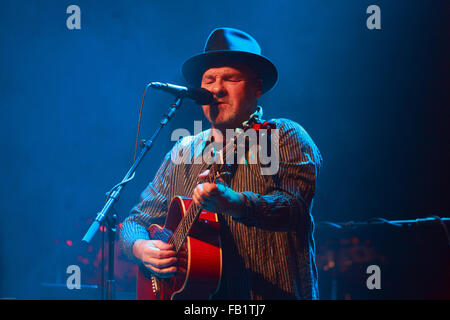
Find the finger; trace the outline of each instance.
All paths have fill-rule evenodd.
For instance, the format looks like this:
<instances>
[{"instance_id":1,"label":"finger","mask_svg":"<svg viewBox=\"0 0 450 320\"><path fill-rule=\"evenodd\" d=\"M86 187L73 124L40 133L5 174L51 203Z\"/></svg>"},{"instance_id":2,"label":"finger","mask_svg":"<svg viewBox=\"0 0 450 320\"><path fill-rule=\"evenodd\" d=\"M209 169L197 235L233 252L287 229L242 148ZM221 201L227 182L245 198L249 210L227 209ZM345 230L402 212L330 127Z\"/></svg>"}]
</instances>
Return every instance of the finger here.
<instances>
[{"instance_id":1,"label":"finger","mask_svg":"<svg viewBox=\"0 0 450 320\"><path fill-rule=\"evenodd\" d=\"M199 196L198 195L197 188L195 188L192 196L192 199L195 205L199 206L200 204L199 199L198 201Z\"/></svg>"},{"instance_id":2,"label":"finger","mask_svg":"<svg viewBox=\"0 0 450 320\"><path fill-rule=\"evenodd\" d=\"M167 268L176 264L178 260L177 259L176 257L172 257L163 259L149 258L144 260L146 261L143 261L146 266L150 266L150 265L158 269L160 269Z\"/></svg>"},{"instance_id":3,"label":"finger","mask_svg":"<svg viewBox=\"0 0 450 320\"><path fill-rule=\"evenodd\" d=\"M202 198L206 200L208 199L206 198L213 196L215 191L213 190L216 190L216 187L214 183L202 183L204 184L199 184L194 191L198 198Z\"/></svg>"},{"instance_id":4,"label":"finger","mask_svg":"<svg viewBox=\"0 0 450 320\"><path fill-rule=\"evenodd\" d=\"M202 205L198 199L199 198L193 198L193 200L196 206L202 207Z\"/></svg>"},{"instance_id":5,"label":"finger","mask_svg":"<svg viewBox=\"0 0 450 320\"><path fill-rule=\"evenodd\" d=\"M177 271L177 268L173 266L174 267L170 267L161 269L155 267L151 265L150 265L146 268L149 268L157 277L162 278L169 278L173 276L174 276Z\"/></svg>"},{"instance_id":6,"label":"finger","mask_svg":"<svg viewBox=\"0 0 450 320\"><path fill-rule=\"evenodd\" d=\"M156 248L162 250L168 250L173 249L173 244L171 244L164 242L160 240L154 240L153 243Z\"/></svg>"},{"instance_id":7,"label":"finger","mask_svg":"<svg viewBox=\"0 0 450 320\"><path fill-rule=\"evenodd\" d=\"M161 241L157 241L156 240L149 242L149 244L143 248L143 259L147 258L146 257L162 259L163 258L173 257L176 256L176 252L172 249L173 245L165 243ZM162 248L168 248L167 250L165 249L159 249ZM155 246L159 246L161 248L159 248Z\"/></svg>"},{"instance_id":8,"label":"finger","mask_svg":"<svg viewBox=\"0 0 450 320\"><path fill-rule=\"evenodd\" d=\"M147 248L145 248L143 254L143 260L147 260L151 258L158 259L162 259L174 257L176 256L176 252L173 250L154 250Z\"/></svg>"},{"instance_id":9,"label":"finger","mask_svg":"<svg viewBox=\"0 0 450 320\"><path fill-rule=\"evenodd\" d=\"M203 190L202 185L198 185L194 190L192 198L195 204L199 206L203 206L205 203L207 199L205 199Z\"/></svg>"},{"instance_id":10,"label":"finger","mask_svg":"<svg viewBox=\"0 0 450 320\"><path fill-rule=\"evenodd\" d=\"M198 177L202 179L207 177L209 175L210 171L208 168L207 170L206 170L199 175Z\"/></svg>"},{"instance_id":11,"label":"finger","mask_svg":"<svg viewBox=\"0 0 450 320\"><path fill-rule=\"evenodd\" d=\"M197 201L196 204L198 201L199 196L198 187L196 187L193 192L192 199L195 201Z\"/></svg>"},{"instance_id":12,"label":"finger","mask_svg":"<svg viewBox=\"0 0 450 320\"><path fill-rule=\"evenodd\" d=\"M219 191L217 184L213 183L206 183L205 182L203 190L207 195L208 196L216 195Z\"/></svg>"}]
</instances>

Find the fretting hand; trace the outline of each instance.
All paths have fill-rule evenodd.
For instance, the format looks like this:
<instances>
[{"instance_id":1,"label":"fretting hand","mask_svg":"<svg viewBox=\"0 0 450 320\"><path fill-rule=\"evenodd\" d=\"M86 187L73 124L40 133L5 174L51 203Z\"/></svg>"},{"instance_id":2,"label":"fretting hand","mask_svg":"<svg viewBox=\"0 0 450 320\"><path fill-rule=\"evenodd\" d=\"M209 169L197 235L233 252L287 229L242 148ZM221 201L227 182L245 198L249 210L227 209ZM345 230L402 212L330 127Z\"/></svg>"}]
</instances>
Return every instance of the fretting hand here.
<instances>
[{"instance_id":1,"label":"fretting hand","mask_svg":"<svg viewBox=\"0 0 450 320\"><path fill-rule=\"evenodd\" d=\"M215 183L205 182L197 185L194 190L192 198L195 204L200 206L204 209L212 212L226 214L230 215L238 219L243 214L245 206L245 200L242 194L233 190L227 186L221 183ZM204 179L209 175L209 170L207 170L198 176L200 179Z\"/></svg>"}]
</instances>

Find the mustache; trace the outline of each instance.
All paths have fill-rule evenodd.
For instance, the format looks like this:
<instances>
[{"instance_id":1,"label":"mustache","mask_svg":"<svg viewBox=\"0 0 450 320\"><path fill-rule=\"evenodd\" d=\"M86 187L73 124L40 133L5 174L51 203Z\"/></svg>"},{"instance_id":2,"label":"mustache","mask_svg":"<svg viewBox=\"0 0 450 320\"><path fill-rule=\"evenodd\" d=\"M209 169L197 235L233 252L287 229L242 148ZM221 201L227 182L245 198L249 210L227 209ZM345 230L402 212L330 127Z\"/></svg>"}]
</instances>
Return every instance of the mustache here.
<instances>
[{"instance_id":1,"label":"mustache","mask_svg":"<svg viewBox=\"0 0 450 320\"><path fill-rule=\"evenodd\" d=\"M224 100L219 100L215 99L214 102L213 102L209 105L214 106L216 106L222 103L228 103L228 101Z\"/></svg>"}]
</instances>

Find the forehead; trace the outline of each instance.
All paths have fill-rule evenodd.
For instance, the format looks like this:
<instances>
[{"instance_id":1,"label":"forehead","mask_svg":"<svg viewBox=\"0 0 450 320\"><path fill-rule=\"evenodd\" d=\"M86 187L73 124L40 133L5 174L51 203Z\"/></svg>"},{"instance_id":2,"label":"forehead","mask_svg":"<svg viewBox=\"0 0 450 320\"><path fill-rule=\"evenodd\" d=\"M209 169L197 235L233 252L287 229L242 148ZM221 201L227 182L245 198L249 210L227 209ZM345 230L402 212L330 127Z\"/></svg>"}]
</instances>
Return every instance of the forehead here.
<instances>
[{"instance_id":1,"label":"forehead","mask_svg":"<svg viewBox=\"0 0 450 320\"><path fill-rule=\"evenodd\" d=\"M248 67L244 66L222 66L220 67L213 67L208 69L204 72L203 77L209 77L236 75L244 76L249 77L253 75L253 72Z\"/></svg>"}]
</instances>

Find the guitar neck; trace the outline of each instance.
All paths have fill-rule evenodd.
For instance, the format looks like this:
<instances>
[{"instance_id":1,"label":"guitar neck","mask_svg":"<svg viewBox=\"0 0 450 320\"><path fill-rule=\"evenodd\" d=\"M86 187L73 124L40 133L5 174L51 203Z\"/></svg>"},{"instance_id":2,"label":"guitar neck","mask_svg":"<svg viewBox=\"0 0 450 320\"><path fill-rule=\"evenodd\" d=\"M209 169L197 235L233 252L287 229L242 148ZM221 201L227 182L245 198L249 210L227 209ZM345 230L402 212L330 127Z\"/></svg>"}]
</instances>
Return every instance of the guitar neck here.
<instances>
[{"instance_id":1,"label":"guitar neck","mask_svg":"<svg viewBox=\"0 0 450 320\"><path fill-rule=\"evenodd\" d=\"M169 243L174 245L174 248L177 253L182 246L188 235L193 225L197 220L202 210L201 206L196 205L193 201L191 204L185 214L184 218L181 220L172 237L170 238ZM207 181L214 182L216 173L220 172L218 164L214 162L209 169L210 170ZM222 152L226 153L227 148L230 143L226 143L228 144L223 147Z\"/></svg>"},{"instance_id":2,"label":"guitar neck","mask_svg":"<svg viewBox=\"0 0 450 320\"><path fill-rule=\"evenodd\" d=\"M193 225L198 218L202 209L193 202L192 202L185 214L184 218L180 222L173 235L168 242L174 245L174 250L178 253L190 231Z\"/></svg>"}]
</instances>

